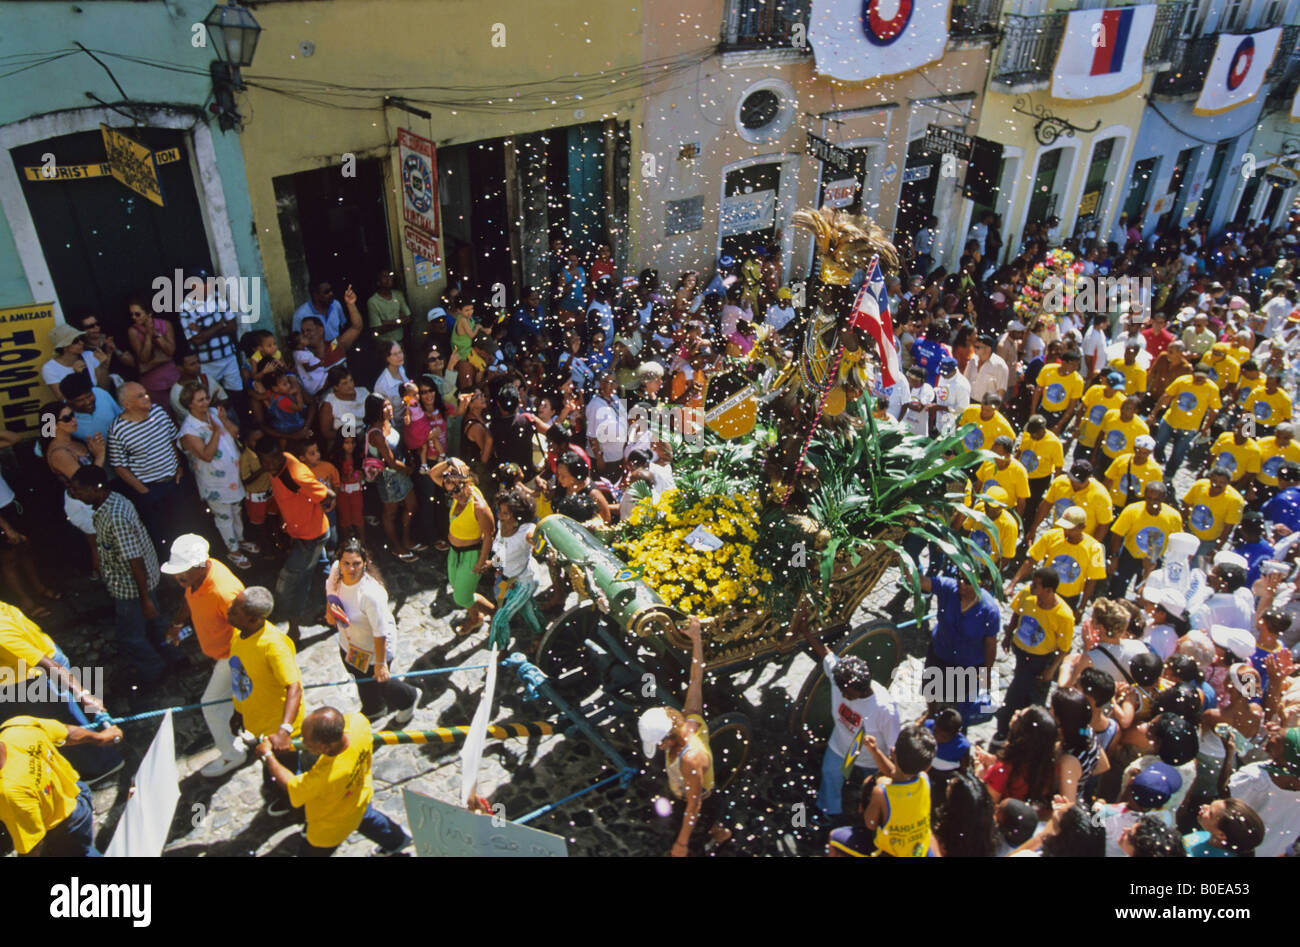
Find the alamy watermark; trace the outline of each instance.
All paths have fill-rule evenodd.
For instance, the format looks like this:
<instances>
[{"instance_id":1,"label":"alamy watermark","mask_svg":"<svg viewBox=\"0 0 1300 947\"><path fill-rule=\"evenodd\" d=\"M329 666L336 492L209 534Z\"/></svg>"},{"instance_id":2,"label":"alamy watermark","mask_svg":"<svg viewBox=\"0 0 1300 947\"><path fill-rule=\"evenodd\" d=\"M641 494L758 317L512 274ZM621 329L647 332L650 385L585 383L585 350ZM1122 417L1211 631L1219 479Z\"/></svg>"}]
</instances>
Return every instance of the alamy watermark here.
<instances>
[{"instance_id":1,"label":"alamy watermark","mask_svg":"<svg viewBox=\"0 0 1300 947\"><path fill-rule=\"evenodd\" d=\"M155 312L178 313L195 310L237 313L242 323L257 323L261 318L262 279L258 277L235 276L225 277L211 276L204 278L196 276L185 277L182 270L176 269L172 275L155 277L151 286L154 292L152 305Z\"/></svg>"},{"instance_id":2,"label":"alamy watermark","mask_svg":"<svg viewBox=\"0 0 1300 947\"><path fill-rule=\"evenodd\" d=\"M1140 312L1140 318L1144 320L1150 316L1150 303L1154 294L1154 283L1151 277L1108 277L1076 276L1071 287L1061 276L1053 275L1043 280L1043 294L1041 306L1044 312L1057 313L1073 312L1082 314L1119 311L1127 315Z\"/></svg>"},{"instance_id":3,"label":"alamy watermark","mask_svg":"<svg viewBox=\"0 0 1300 947\"><path fill-rule=\"evenodd\" d=\"M35 704L46 703L63 703L69 690L63 681L52 677L41 668L36 669L42 672L29 677L30 667L20 659L16 668L0 667L0 704L15 703ZM102 667L66 668L72 683L71 694L86 693L102 705L104 692Z\"/></svg>"},{"instance_id":4,"label":"alamy watermark","mask_svg":"<svg viewBox=\"0 0 1300 947\"><path fill-rule=\"evenodd\" d=\"M610 401L613 411L602 416L589 435L600 443L637 443L652 440L665 440L674 435L686 443L695 443L703 437L705 415L700 409L675 405L658 405L650 406L640 403L630 406L625 398L615 398Z\"/></svg>"}]
</instances>

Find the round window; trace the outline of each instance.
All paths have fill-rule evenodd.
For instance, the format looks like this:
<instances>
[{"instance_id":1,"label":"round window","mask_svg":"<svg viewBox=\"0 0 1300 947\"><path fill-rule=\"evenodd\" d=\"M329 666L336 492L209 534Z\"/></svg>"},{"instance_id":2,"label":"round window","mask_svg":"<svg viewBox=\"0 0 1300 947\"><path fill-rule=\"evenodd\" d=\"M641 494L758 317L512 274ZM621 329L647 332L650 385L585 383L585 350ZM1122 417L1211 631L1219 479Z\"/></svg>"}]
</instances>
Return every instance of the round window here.
<instances>
[{"instance_id":1,"label":"round window","mask_svg":"<svg viewBox=\"0 0 1300 947\"><path fill-rule=\"evenodd\" d=\"M744 128L751 131L758 131L770 124L779 114L781 106L780 98L773 89L763 88L752 93L743 100L740 110L740 121Z\"/></svg>"}]
</instances>

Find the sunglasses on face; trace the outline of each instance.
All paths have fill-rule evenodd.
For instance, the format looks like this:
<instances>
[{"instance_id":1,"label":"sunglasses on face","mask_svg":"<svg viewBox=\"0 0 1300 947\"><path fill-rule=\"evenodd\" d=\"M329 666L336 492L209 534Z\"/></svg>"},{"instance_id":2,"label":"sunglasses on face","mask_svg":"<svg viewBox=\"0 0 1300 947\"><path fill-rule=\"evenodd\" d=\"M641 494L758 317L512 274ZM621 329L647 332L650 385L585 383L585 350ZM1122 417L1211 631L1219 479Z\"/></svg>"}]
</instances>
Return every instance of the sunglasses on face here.
<instances>
[{"instance_id":1,"label":"sunglasses on face","mask_svg":"<svg viewBox=\"0 0 1300 947\"><path fill-rule=\"evenodd\" d=\"M60 414L57 419L60 422L70 422L76 419L74 413Z\"/></svg>"}]
</instances>

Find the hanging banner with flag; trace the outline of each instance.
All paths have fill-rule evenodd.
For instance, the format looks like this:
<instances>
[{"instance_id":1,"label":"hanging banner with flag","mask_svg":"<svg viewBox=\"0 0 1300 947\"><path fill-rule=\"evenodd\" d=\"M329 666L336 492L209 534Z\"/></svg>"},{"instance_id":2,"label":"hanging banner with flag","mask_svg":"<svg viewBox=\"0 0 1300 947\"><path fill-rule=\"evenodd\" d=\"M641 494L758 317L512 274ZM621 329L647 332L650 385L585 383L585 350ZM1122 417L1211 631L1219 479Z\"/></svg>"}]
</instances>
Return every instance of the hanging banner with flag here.
<instances>
[{"instance_id":1,"label":"hanging banner with flag","mask_svg":"<svg viewBox=\"0 0 1300 947\"><path fill-rule=\"evenodd\" d=\"M812 43L817 73L838 79L851 81L870 80L914 71L939 60L944 54L947 45L950 0L813 0L810 14L808 39Z\"/></svg>"},{"instance_id":2,"label":"hanging banner with flag","mask_svg":"<svg viewBox=\"0 0 1300 947\"><path fill-rule=\"evenodd\" d=\"M1220 33L1200 94L1195 103L1193 110L1196 115L1214 115L1223 113L1253 101L1258 94L1278 47L1282 31L1280 27L1246 35Z\"/></svg>"},{"instance_id":3,"label":"hanging banner with flag","mask_svg":"<svg viewBox=\"0 0 1300 947\"><path fill-rule=\"evenodd\" d=\"M1153 4L1115 9L1074 10L1068 13L1065 30L1053 71L1050 93L1052 98L1074 102L1099 102L1119 98L1136 89L1142 83L1145 52L1154 23L1157 7Z\"/></svg>"},{"instance_id":4,"label":"hanging banner with flag","mask_svg":"<svg viewBox=\"0 0 1300 947\"><path fill-rule=\"evenodd\" d=\"M885 289L885 277L876 256L868 268L866 277L853 308L850 320L850 328L866 330L876 342L881 365L881 385L885 388L891 387L901 379L903 374L899 357L897 341L894 334L887 293Z\"/></svg>"}]
</instances>

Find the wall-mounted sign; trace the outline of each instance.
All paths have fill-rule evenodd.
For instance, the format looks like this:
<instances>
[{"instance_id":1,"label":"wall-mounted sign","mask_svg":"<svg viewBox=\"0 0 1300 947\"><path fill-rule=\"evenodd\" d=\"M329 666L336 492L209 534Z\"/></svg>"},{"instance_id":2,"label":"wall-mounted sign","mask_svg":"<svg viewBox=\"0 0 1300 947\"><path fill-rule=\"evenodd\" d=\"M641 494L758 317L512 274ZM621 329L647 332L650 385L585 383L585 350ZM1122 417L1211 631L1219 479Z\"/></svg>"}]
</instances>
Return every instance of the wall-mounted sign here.
<instances>
[{"instance_id":1,"label":"wall-mounted sign","mask_svg":"<svg viewBox=\"0 0 1300 947\"><path fill-rule=\"evenodd\" d=\"M881 177L882 183L887 184L891 183L898 176L898 168L896 163L891 162L882 170Z\"/></svg>"},{"instance_id":2,"label":"wall-mounted sign","mask_svg":"<svg viewBox=\"0 0 1300 947\"><path fill-rule=\"evenodd\" d=\"M951 128L929 124L926 131L924 148L929 152L935 154L953 154L962 159L967 158L970 154L972 138Z\"/></svg>"},{"instance_id":3,"label":"wall-mounted sign","mask_svg":"<svg viewBox=\"0 0 1300 947\"><path fill-rule=\"evenodd\" d=\"M766 190L732 195L724 198L721 209L719 227L720 235L724 237L766 229L773 225L776 192L772 190Z\"/></svg>"},{"instance_id":4,"label":"wall-mounted sign","mask_svg":"<svg viewBox=\"0 0 1300 947\"><path fill-rule=\"evenodd\" d=\"M436 168L436 154L433 142L403 129L399 129L398 136L399 160L402 178L404 221L409 225L423 230L425 234L435 236L439 235L439 213Z\"/></svg>"},{"instance_id":5,"label":"wall-mounted sign","mask_svg":"<svg viewBox=\"0 0 1300 947\"><path fill-rule=\"evenodd\" d=\"M924 164L905 168L903 174L903 183L910 183L922 181L928 179L931 175L933 166L929 164Z\"/></svg>"},{"instance_id":6,"label":"wall-mounted sign","mask_svg":"<svg viewBox=\"0 0 1300 947\"><path fill-rule=\"evenodd\" d=\"M1090 215L1095 214L1100 197L1101 191L1094 191L1084 194L1081 199L1079 211L1080 215Z\"/></svg>"},{"instance_id":7,"label":"wall-mounted sign","mask_svg":"<svg viewBox=\"0 0 1300 947\"><path fill-rule=\"evenodd\" d=\"M702 195L683 199L667 201L665 205L665 235L670 236L702 230L704 199Z\"/></svg>"},{"instance_id":8,"label":"wall-mounted sign","mask_svg":"<svg viewBox=\"0 0 1300 947\"><path fill-rule=\"evenodd\" d=\"M111 176L133 191L159 206L165 206L152 151L146 146L134 141L121 132L106 125L100 124L107 155L107 162Z\"/></svg>"},{"instance_id":9,"label":"wall-mounted sign","mask_svg":"<svg viewBox=\"0 0 1300 947\"><path fill-rule=\"evenodd\" d=\"M40 367L54 355L48 336L55 324L53 302L0 309L0 362L4 367L0 382L0 415L5 430L32 437L40 431L39 409L50 393L40 375Z\"/></svg>"},{"instance_id":10,"label":"wall-mounted sign","mask_svg":"<svg viewBox=\"0 0 1300 947\"><path fill-rule=\"evenodd\" d=\"M111 175L111 169L107 162L97 164L34 166L24 166L23 171L25 179L29 181L52 181L95 178ZM169 148L152 153L155 165L160 166L181 160L180 148Z\"/></svg>"},{"instance_id":11,"label":"wall-mounted sign","mask_svg":"<svg viewBox=\"0 0 1300 947\"><path fill-rule=\"evenodd\" d=\"M442 278L442 266L416 252L414 256L414 266L417 285L422 286L429 285L438 281Z\"/></svg>"},{"instance_id":12,"label":"wall-mounted sign","mask_svg":"<svg viewBox=\"0 0 1300 947\"><path fill-rule=\"evenodd\" d=\"M441 260L438 243L436 239L409 225L404 228L404 245L414 253L424 257L437 265L441 265Z\"/></svg>"},{"instance_id":13,"label":"wall-mounted sign","mask_svg":"<svg viewBox=\"0 0 1300 947\"><path fill-rule=\"evenodd\" d=\"M856 178L844 178L824 184L822 205L832 208L842 208L852 204L856 196L858 182Z\"/></svg>"},{"instance_id":14,"label":"wall-mounted sign","mask_svg":"<svg viewBox=\"0 0 1300 947\"><path fill-rule=\"evenodd\" d=\"M853 168L854 158L852 153L840 148L809 132L807 135L806 148L807 153L815 157L842 174L851 172Z\"/></svg>"}]
</instances>

